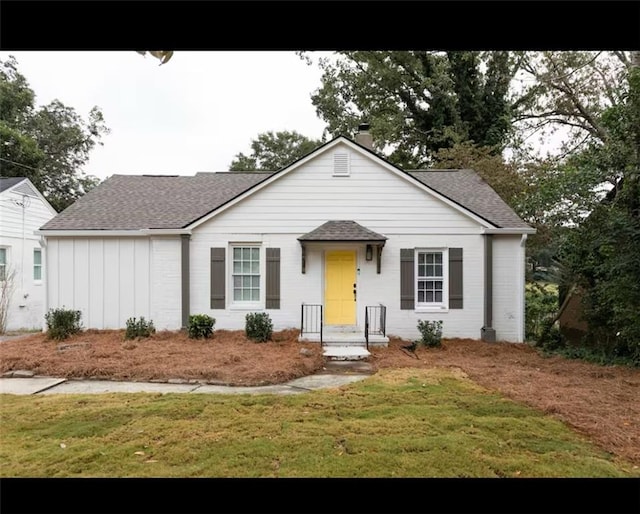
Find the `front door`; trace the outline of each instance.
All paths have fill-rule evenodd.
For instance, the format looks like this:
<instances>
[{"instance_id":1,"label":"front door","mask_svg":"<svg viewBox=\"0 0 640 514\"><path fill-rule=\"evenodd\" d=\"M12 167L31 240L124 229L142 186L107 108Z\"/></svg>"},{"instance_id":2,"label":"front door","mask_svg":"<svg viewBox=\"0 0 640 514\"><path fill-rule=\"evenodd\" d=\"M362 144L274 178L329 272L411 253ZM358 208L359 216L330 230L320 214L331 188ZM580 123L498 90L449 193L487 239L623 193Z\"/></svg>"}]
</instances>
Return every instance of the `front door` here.
<instances>
[{"instance_id":1,"label":"front door","mask_svg":"<svg viewBox=\"0 0 640 514\"><path fill-rule=\"evenodd\" d=\"M341 251L328 251L325 255L325 325L356 325L356 250Z\"/></svg>"}]
</instances>

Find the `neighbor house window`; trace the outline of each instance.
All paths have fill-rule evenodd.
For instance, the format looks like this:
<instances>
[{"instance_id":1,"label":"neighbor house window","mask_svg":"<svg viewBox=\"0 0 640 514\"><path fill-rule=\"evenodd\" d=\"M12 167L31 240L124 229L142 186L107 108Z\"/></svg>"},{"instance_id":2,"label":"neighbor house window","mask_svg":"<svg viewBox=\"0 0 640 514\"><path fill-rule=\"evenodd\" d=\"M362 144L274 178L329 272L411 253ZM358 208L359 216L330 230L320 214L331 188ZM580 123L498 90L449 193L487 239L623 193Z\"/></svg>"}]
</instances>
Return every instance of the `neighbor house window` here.
<instances>
[{"instance_id":1,"label":"neighbor house window","mask_svg":"<svg viewBox=\"0 0 640 514\"><path fill-rule=\"evenodd\" d=\"M260 302L260 247L237 246L232 248L233 259L232 268L233 302Z\"/></svg>"},{"instance_id":2,"label":"neighbor house window","mask_svg":"<svg viewBox=\"0 0 640 514\"><path fill-rule=\"evenodd\" d=\"M436 306L446 306L447 291L446 276L446 250L418 250L416 256L416 305L425 307Z\"/></svg>"},{"instance_id":3,"label":"neighbor house window","mask_svg":"<svg viewBox=\"0 0 640 514\"><path fill-rule=\"evenodd\" d=\"M7 257L7 253L6 248L0 248L0 281L4 281L6 277Z\"/></svg>"},{"instance_id":4,"label":"neighbor house window","mask_svg":"<svg viewBox=\"0 0 640 514\"><path fill-rule=\"evenodd\" d=\"M33 269L33 279L37 281L42 280L42 256L41 249L36 248L35 250L34 248L33 259L34 264Z\"/></svg>"}]
</instances>

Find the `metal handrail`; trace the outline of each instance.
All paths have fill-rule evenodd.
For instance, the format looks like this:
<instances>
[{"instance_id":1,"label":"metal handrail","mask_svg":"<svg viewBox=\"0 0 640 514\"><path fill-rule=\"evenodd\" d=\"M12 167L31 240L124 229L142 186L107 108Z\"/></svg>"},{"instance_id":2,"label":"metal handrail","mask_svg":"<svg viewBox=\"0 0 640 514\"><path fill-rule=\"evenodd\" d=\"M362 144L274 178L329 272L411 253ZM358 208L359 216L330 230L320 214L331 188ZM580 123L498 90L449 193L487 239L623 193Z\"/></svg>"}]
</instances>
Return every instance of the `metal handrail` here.
<instances>
[{"instance_id":1,"label":"metal handrail","mask_svg":"<svg viewBox=\"0 0 640 514\"><path fill-rule=\"evenodd\" d=\"M301 327L300 332L301 336L304 334L317 333L320 337L320 343L323 344L323 305L319 304L307 304L303 303L301 306Z\"/></svg>"},{"instance_id":2,"label":"metal handrail","mask_svg":"<svg viewBox=\"0 0 640 514\"><path fill-rule=\"evenodd\" d=\"M369 335L372 334L386 336L386 306L380 304L376 306L365 306L365 340L368 350L369 340Z\"/></svg>"}]
</instances>

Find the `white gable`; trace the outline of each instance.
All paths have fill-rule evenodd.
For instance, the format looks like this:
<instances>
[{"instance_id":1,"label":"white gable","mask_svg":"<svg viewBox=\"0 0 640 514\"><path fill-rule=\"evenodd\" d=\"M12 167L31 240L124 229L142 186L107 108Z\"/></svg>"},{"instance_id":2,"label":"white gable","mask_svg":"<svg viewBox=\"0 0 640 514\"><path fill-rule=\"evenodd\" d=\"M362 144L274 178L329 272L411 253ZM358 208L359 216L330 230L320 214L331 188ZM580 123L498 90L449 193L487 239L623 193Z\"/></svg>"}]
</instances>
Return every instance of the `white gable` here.
<instances>
[{"instance_id":1,"label":"white gable","mask_svg":"<svg viewBox=\"0 0 640 514\"><path fill-rule=\"evenodd\" d=\"M382 233L444 233L477 232L487 223L419 184L396 169L345 140L338 140L267 181L230 206L194 225L198 230L234 233L303 233L313 229L328 220L337 219L354 220L372 230Z\"/></svg>"}]
</instances>

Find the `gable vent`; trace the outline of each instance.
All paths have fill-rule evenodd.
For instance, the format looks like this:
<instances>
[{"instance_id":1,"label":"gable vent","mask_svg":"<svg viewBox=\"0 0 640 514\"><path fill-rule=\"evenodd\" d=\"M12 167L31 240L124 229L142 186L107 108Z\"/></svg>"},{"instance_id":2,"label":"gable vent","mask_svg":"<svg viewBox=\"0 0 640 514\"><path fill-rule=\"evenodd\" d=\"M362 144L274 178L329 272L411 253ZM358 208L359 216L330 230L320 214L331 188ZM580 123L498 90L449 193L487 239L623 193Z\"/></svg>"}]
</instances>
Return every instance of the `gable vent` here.
<instances>
[{"instance_id":1,"label":"gable vent","mask_svg":"<svg viewBox=\"0 0 640 514\"><path fill-rule=\"evenodd\" d=\"M12 189L12 191L21 194L34 197L37 197L37 194L35 190L25 181L20 184Z\"/></svg>"},{"instance_id":2,"label":"gable vent","mask_svg":"<svg viewBox=\"0 0 640 514\"><path fill-rule=\"evenodd\" d=\"M334 157L333 176L350 176L350 155L347 153L334 153Z\"/></svg>"}]
</instances>

